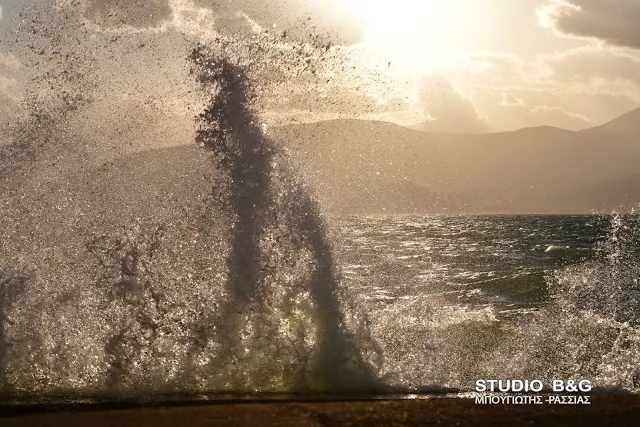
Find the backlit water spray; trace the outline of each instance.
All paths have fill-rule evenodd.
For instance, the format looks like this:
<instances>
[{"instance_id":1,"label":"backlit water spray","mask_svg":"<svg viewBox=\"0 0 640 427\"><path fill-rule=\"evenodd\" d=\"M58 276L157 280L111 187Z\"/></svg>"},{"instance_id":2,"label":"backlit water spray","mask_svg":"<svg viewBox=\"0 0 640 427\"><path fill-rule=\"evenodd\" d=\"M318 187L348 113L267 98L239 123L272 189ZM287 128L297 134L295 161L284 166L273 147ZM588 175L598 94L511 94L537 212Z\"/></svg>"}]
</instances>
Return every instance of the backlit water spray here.
<instances>
[{"instance_id":1,"label":"backlit water spray","mask_svg":"<svg viewBox=\"0 0 640 427\"><path fill-rule=\"evenodd\" d=\"M250 348L252 340L274 340L304 343L310 347L293 349L295 359L301 356L295 352L306 352L289 369L294 375L290 384L293 390L358 391L371 391L374 384L373 372L360 354L353 337L346 329L338 295L338 277L332 253L318 206L286 167L286 159L275 144L265 135L251 106L254 94L245 70L203 46L198 46L190 56L198 80L203 87L214 92L207 108L199 117L197 143L212 152L216 168L223 172L218 192L219 208L232 217L232 229L227 259L228 277L226 282L227 298L212 324L222 337L224 349L215 364L239 363L247 353L264 351L266 347ZM273 303L286 305L277 309L287 314L280 325L272 324ZM277 270L295 271L297 267L304 269L303 276L293 282ZM303 305L312 308L308 319L300 318L296 313ZM262 354L262 360L272 364L286 363L291 358L272 359ZM260 376L271 370L265 366L252 366ZM239 366L241 378L250 375L245 366ZM274 302L280 292L288 293L283 301Z\"/></svg>"},{"instance_id":2,"label":"backlit water spray","mask_svg":"<svg viewBox=\"0 0 640 427\"><path fill-rule=\"evenodd\" d=\"M640 384L637 360L640 353L639 323L638 214L605 218L613 229L594 257L532 277L511 272L472 296L494 292L501 298L479 306L449 299L448 295L463 295L455 279L473 273L473 253L499 247L502 258L482 266L502 272L507 257L520 261L539 256L533 245L547 242L500 234L527 224L528 218L486 217L434 218L430 217L350 218L341 230L353 244L335 245L315 198L287 157L287 146L261 123L264 111L280 103L292 87L320 87L337 74L350 77L333 46L320 37L291 43L284 34L255 33L240 40L220 37L196 46L169 33L95 33L69 10L55 8L25 22L25 57L47 64L40 76L35 65L31 99L27 98L25 118L14 123L11 139L0 147L0 395L33 397L86 395L122 398L187 394L341 393L441 391L445 388L470 390L478 378L590 378L596 386L637 390ZM200 150L148 151L136 161L136 144L148 148L170 139L163 130L149 138L148 128L171 129L172 119L197 114L195 140ZM153 64L172 47L174 65L143 79L125 68ZM535 303L503 320L499 311L524 289L533 290ZM203 100L194 114L173 106L193 106ZM173 91L154 99L154 89ZM126 65L119 65L122 51L128 54ZM181 56L187 51L188 77ZM117 111L128 101L136 108ZM129 133L121 121L131 117ZM64 36L66 30L75 35L72 43ZM440 273L443 284L429 281ZM193 145L192 135L180 143ZM180 152L181 162L169 157Z\"/></svg>"},{"instance_id":3,"label":"backlit water spray","mask_svg":"<svg viewBox=\"0 0 640 427\"><path fill-rule=\"evenodd\" d=\"M209 153L208 196L164 219L116 218L111 213L112 195L94 204L82 202L82 188L73 190L64 175L56 177L54 191L44 190L39 180L15 171L42 171L43 158L55 165L63 141L66 157L79 161L95 148L85 145L72 128L74 115L82 115L91 104L50 103L52 123L29 118L17 125L13 137L0 157L3 175L21 177L7 180L3 188L3 248L0 275L0 390L3 394L145 396L170 393L225 393L370 392L380 389L374 372L381 359L379 349L368 333L366 317L351 309L350 297L344 291L319 206L288 164L286 153L262 131L256 111L256 79L256 70L247 64L246 47L312 69L310 56L328 52L327 44L318 48L307 44L283 51L277 47L278 38L264 39L257 42L195 47L188 59L199 86L210 99L197 121L196 143ZM55 117L65 117L66 126L55 122ZM68 192L63 204L58 191ZM83 66L82 55L75 55L78 65ZM56 89L58 81L44 80Z\"/></svg>"}]
</instances>

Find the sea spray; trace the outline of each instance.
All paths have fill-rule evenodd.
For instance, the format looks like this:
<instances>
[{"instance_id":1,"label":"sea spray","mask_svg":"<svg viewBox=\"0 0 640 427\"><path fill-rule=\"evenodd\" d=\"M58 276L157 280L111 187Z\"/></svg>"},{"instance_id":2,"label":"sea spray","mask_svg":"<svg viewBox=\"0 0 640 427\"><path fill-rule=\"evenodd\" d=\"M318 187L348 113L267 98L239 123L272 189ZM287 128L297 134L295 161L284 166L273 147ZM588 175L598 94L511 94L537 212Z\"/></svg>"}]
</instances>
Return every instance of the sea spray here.
<instances>
[{"instance_id":1,"label":"sea spray","mask_svg":"<svg viewBox=\"0 0 640 427\"><path fill-rule=\"evenodd\" d=\"M149 397L171 393L218 393L367 392L377 388L373 365L380 355L375 342L369 337L364 314L349 311L351 305L342 285L318 205L287 163L286 154L258 128L248 70L227 59L219 59L201 46L191 56L195 70L219 72L218 65L226 71L202 83L207 92L213 90L212 104L199 119L198 143L209 149L213 163L208 177L214 190L209 197L193 201L164 218L114 218L108 196L103 204L85 204L74 189L75 182L60 178L51 193L34 177L36 166L42 167L42 151L55 152L56 145L48 139L59 127L54 116L50 126L35 120L27 149L34 154L24 158L34 183L8 182L6 188L19 188L23 196L4 199L12 209L5 212L6 232L15 229L3 242L1 320L0 392L24 395L92 395ZM7 172L16 172L16 156L7 155ZM74 132L59 138L74 149ZM77 104L63 105L62 111L80 111ZM20 155L22 145L14 144ZM116 200L125 195L111 194Z\"/></svg>"},{"instance_id":2,"label":"sea spray","mask_svg":"<svg viewBox=\"0 0 640 427\"><path fill-rule=\"evenodd\" d=\"M291 106L287 95L310 91L350 79L351 62L335 67L338 48L319 38L292 44L285 35L257 31L239 40L210 35L214 42L191 52L189 64L205 90L192 90L192 80L176 71L174 80L152 66L162 56L162 65L183 54L186 40L181 40L174 51L152 41L153 37L173 37L171 30L158 32L94 31L70 10L54 8L24 19L18 42L34 75L25 104L26 116L13 127L13 137L0 154L0 392L36 396L94 395L174 398L177 393L233 393L352 392L378 390L421 391L445 387L470 388L477 378L519 378L589 377L596 386L638 390L638 235L638 216L616 215L612 233L597 259L558 269L541 285L506 276L490 293L502 297L499 305L467 306L430 294L431 289L398 290L414 281L402 248L380 245L388 262L377 266L376 274L358 276L369 288L356 303L347 294L320 209L287 160L286 149L268 136L260 120L271 107ZM198 119L198 140L207 169L167 170L161 177L179 181L183 189L194 182L206 182L203 194L186 200L148 186L124 185L126 180L153 172L145 162L134 171L110 167L115 157L132 157L128 147L155 147L173 139L164 126L171 126L174 116L149 114L145 108L177 95L190 108L202 97L209 99ZM458 222L480 249L509 218L468 218ZM538 290L542 300L522 311L513 310L509 322L502 321L497 309L524 285ZM379 231L360 217L353 222L360 239ZM412 244L399 219L395 225L383 231ZM383 293L386 309L375 311L362 300ZM500 253L505 261L519 260L516 246L505 246ZM466 253L455 270L466 273L473 255ZM122 122L125 97L136 107L127 111L129 133ZM453 243L439 255L453 256L465 245ZM425 277L444 266L433 263L418 276ZM369 249L359 242L350 249L357 256ZM388 266L403 273L393 277L380 272ZM171 143L193 144L193 138L181 136ZM425 244L419 257L439 251ZM148 203L140 216L132 205ZM147 128L166 129L154 134L150 137ZM421 216L418 226L434 221ZM131 64L149 73L131 72ZM341 97L327 96L333 106ZM423 233L447 230L447 225ZM171 213L158 213L171 204ZM106 183L110 170L116 179ZM185 204L176 209L173 199Z\"/></svg>"},{"instance_id":3,"label":"sea spray","mask_svg":"<svg viewBox=\"0 0 640 427\"><path fill-rule=\"evenodd\" d=\"M295 390L313 389L327 391L371 391L375 383L370 365L360 355L354 339L346 329L338 295L338 276L318 206L286 167L286 157L278 150L278 146L264 134L252 109L253 92L245 70L203 46L199 46L190 54L198 80L205 89L214 91L209 105L199 118L198 143L213 153L216 167L224 172L222 202L234 219L227 264L228 270L228 297L214 324L224 339L221 345L227 347L222 364L244 357L241 350L249 351L240 333L247 324L275 335L273 339L280 339L276 330L268 331L264 324L250 322L253 316L246 311L267 311L277 290L271 282L279 268L300 258L310 265L304 282L296 285L313 307L313 332L303 340L314 343L295 380ZM284 279L276 287L289 287L293 284ZM251 331L252 336L261 336L261 331ZM284 361L274 360L269 363L280 363ZM289 335L288 340L297 338Z\"/></svg>"}]
</instances>

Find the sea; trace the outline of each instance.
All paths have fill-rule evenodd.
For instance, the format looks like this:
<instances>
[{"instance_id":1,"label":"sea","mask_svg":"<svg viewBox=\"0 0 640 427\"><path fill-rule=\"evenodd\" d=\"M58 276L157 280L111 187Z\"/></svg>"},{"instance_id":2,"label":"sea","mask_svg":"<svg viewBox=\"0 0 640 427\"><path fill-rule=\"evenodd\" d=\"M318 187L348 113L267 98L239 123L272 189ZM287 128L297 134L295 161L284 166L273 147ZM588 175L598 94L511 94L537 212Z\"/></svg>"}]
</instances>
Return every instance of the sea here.
<instances>
[{"instance_id":1,"label":"sea","mask_svg":"<svg viewBox=\"0 0 640 427\"><path fill-rule=\"evenodd\" d=\"M592 260L611 232L611 217L594 215L488 215L484 216L356 216L338 219L338 226L342 233L341 245L343 278L347 287L370 303L372 308L381 309L402 301L438 298L455 308L475 310L489 309L500 320L518 319L549 302L547 281L550 275L564 268Z\"/></svg>"},{"instance_id":2,"label":"sea","mask_svg":"<svg viewBox=\"0 0 640 427\"><path fill-rule=\"evenodd\" d=\"M638 323L640 319L640 241L637 215L512 215L434 216L407 215L403 216L352 216L338 220L343 281L371 322L370 329L382 352L382 371L389 384L418 389L459 388L465 390L472 389L475 379L487 378L560 379L586 379L604 388L638 388L640 367L634 359L638 354ZM394 367L403 366L399 373Z\"/></svg>"}]
</instances>

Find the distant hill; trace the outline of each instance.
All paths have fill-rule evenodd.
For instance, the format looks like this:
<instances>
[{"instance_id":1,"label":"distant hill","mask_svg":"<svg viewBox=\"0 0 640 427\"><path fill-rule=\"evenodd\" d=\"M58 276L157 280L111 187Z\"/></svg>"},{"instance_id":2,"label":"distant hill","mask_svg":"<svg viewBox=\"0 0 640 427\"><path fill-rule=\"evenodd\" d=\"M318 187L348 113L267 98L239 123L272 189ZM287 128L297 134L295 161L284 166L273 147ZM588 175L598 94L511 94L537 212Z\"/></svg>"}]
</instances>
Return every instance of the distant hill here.
<instances>
[{"instance_id":1,"label":"distant hill","mask_svg":"<svg viewBox=\"0 0 640 427\"><path fill-rule=\"evenodd\" d=\"M292 162L311 185L326 208L339 214L420 213L434 214L583 213L623 210L640 203L640 109L599 127L577 132L548 127L529 128L516 131L490 134L459 134L427 133L380 121L340 120L285 126L270 130L271 137L282 142L291 155ZM208 193L210 167L205 154L185 138L185 146L125 155L122 159L96 165L79 163L79 159L63 158L34 168L35 174L19 189L3 189L2 207L8 219L11 209L18 215L25 209L30 210L29 220L52 224L54 234L58 226L81 216L93 218L93 225L129 218L162 217L173 215L179 207L188 207ZM61 214L57 221L51 217L51 211ZM17 200L28 208L18 208Z\"/></svg>"},{"instance_id":2,"label":"distant hill","mask_svg":"<svg viewBox=\"0 0 640 427\"><path fill-rule=\"evenodd\" d=\"M640 108L639 108L621 116L611 121L600 126L588 129L581 132L588 133L601 133L614 135L618 135L622 134L636 137L640 136Z\"/></svg>"},{"instance_id":3,"label":"distant hill","mask_svg":"<svg viewBox=\"0 0 640 427\"><path fill-rule=\"evenodd\" d=\"M437 119L439 120L432 120L423 122L415 125L409 126L410 129L419 130L424 132L437 133L476 134L491 132L489 128L485 123L480 120L465 121L464 123L459 123L454 120Z\"/></svg>"},{"instance_id":4,"label":"distant hill","mask_svg":"<svg viewBox=\"0 0 640 427\"><path fill-rule=\"evenodd\" d=\"M640 131L633 117L637 111L596 129L575 132L549 127L528 128L512 132L476 135L454 134L430 134L382 122L349 120L339 120L283 127L274 133L290 148L293 156L307 178L315 185L326 204L339 212L360 213L574 213L605 212L628 208L640 202Z\"/></svg>"}]
</instances>

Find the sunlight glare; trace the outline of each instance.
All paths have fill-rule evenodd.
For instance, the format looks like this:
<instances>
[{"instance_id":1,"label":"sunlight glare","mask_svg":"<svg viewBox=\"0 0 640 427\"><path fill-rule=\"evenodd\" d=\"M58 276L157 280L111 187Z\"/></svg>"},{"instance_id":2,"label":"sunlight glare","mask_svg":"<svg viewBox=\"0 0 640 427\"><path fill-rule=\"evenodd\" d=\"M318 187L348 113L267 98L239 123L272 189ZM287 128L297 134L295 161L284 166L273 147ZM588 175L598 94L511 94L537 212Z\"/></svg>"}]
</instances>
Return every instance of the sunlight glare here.
<instances>
[{"instance_id":1,"label":"sunlight glare","mask_svg":"<svg viewBox=\"0 0 640 427\"><path fill-rule=\"evenodd\" d=\"M365 25L365 36L363 46L397 66L409 71L427 71L440 67L451 53L451 45L465 35L460 17L469 13L470 3L464 0L347 0L351 8L363 18Z\"/></svg>"}]
</instances>

